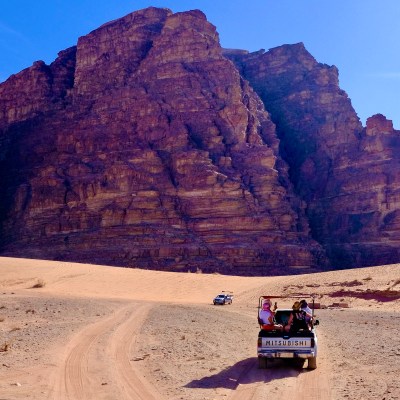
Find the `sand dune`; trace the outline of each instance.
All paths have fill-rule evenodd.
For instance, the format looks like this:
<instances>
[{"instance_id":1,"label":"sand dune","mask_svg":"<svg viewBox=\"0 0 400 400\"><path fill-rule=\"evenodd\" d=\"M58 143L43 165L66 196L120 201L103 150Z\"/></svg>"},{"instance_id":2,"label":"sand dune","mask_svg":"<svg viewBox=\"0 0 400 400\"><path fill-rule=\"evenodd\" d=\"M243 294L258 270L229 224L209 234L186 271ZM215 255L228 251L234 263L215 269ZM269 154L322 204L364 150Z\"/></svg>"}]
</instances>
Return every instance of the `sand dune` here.
<instances>
[{"instance_id":1,"label":"sand dune","mask_svg":"<svg viewBox=\"0 0 400 400\"><path fill-rule=\"evenodd\" d=\"M255 399L263 399L273 395L273 399L400 399L400 383L398 377L400 361L400 266L396 265L284 277L237 277L212 274L172 273L38 260L0 258L0 395L1 399L193 399ZM319 328L320 350L317 370L309 371L297 365L278 362L266 370L257 370L256 353L256 340L258 329L256 317L258 297L263 294L285 295L289 293L314 293L317 301L328 308L316 311L321 323ZM234 291L233 305L212 306L212 298L222 290Z\"/></svg>"}]
</instances>

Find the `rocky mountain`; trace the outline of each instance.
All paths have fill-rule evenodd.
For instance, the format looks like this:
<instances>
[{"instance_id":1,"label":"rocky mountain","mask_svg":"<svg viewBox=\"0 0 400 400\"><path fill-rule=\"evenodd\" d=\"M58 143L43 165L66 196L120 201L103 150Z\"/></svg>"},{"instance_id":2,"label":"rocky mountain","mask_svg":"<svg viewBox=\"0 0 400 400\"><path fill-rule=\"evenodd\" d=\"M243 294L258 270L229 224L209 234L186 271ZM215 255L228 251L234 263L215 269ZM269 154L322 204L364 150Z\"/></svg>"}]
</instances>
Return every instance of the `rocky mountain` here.
<instances>
[{"instance_id":1,"label":"rocky mountain","mask_svg":"<svg viewBox=\"0 0 400 400\"><path fill-rule=\"evenodd\" d=\"M306 50L302 44L278 47L267 52L247 53L226 51L226 55L233 60L241 72L260 96L277 127L277 134L281 141L281 154L290 167L290 178L296 192L307 204L307 214L313 238L323 245L332 264L337 267L347 267L379 265L400 262L399 243L399 209L398 194L400 189L399 168L400 132L393 129L393 123L378 113L366 121L366 127L362 126L346 93L339 88L337 68L318 63Z\"/></svg>"},{"instance_id":2,"label":"rocky mountain","mask_svg":"<svg viewBox=\"0 0 400 400\"><path fill-rule=\"evenodd\" d=\"M52 259L179 271L201 271L245 275L267 275L309 271L322 268L382 264L400 260L396 245L399 228L396 194L400 187L396 154L398 131L381 115L372 116L363 129L346 93L339 88L337 68L319 64L300 43L255 53L221 49L216 29L199 10L173 14L169 9L148 8L108 23L79 39L77 45L61 52L51 65L39 61L0 84L0 185L3 195L0 204L0 255L7 256Z\"/></svg>"}]
</instances>

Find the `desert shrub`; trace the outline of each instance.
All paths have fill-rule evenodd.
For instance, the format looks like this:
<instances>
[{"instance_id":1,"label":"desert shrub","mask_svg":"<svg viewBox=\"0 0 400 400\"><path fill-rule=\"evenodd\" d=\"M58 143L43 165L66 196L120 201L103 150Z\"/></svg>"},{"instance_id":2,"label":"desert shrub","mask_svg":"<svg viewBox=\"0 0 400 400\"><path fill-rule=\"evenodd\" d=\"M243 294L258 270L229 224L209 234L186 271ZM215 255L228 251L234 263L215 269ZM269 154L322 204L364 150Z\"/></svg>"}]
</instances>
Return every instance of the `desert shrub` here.
<instances>
[{"instance_id":1,"label":"desert shrub","mask_svg":"<svg viewBox=\"0 0 400 400\"><path fill-rule=\"evenodd\" d=\"M36 284L33 285L32 288L43 288L46 284L44 280L40 279L38 279Z\"/></svg>"},{"instance_id":2,"label":"desert shrub","mask_svg":"<svg viewBox=\"0 0 400 400\"><path fill-rule=\"evenodd\" d=\"M9 349L11 345L10 342L4 342L4 344L0 345L0 352L7 352Z\"/></svg>"}]
</instances>

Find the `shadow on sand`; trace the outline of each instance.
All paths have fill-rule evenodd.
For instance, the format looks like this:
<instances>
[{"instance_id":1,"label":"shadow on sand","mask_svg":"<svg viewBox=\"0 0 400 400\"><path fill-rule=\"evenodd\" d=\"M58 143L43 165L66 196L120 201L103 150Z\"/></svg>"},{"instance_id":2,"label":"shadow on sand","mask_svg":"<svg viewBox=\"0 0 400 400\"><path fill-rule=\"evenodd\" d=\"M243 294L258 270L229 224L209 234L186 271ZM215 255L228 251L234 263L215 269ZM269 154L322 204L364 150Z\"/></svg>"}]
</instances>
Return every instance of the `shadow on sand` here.
<instances>
[{"instance_id":1,"label":"shadow on sand","mask_svg":"<svg viewBox=\"0 0 400 400\"><path fill-rule=\"evenodd\" d=\"M233 390L240 384L250 384L258 382L269 382L277 379L281 379L289 377L296 377L301 373L309 371L303 368L303 363L299 359L286 360L282 359L271 362L267 369L259 369L258 366L257 358L253 357L241 361L213 375L206 376L198 380L193 380L185 385L186 388L225 388Z\"/></svg>"}]
</instances>

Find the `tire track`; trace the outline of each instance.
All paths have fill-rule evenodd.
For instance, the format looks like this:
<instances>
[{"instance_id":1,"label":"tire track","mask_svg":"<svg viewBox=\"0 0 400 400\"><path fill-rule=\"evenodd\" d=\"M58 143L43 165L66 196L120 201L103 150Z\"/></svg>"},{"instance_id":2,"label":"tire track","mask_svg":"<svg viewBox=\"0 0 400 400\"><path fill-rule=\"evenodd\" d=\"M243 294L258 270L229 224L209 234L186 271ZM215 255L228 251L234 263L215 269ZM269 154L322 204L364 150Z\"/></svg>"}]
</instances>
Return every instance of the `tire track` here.
<instances>
[{"instance_id":1,"label":"tire track","mask_svg":"<svg viewBox=\"0 0 400 400\"><path fill-rule=\"evenodd\" d=\"M112 315L94 324L89 325L77 334L67 345L64 358L54 379L53 389L49 393L48 400L84 400L117 398L123 400L161 400L161 396L156 396L157 392L130 362L129 355L136 341L136 336L139 332L149 310L152 306L141 304L131 304L122 308Z\"/></svg>"},{"instance_id":2,"label":"tire track","mask_svg":"<svg viewBox=\"0 0 400 400\"><path fill-rule=\"evenodd\" d=\"M129 359L129 354L131 354L136 342L137 337L140 332L141 327L151 307L148 305L142 305L134 310L130 310L130 314L124 324L120 325L113 336L110 345L112 357L115 361L118 375L118 380L125 399L156 400L161 400L161 396L156 389L149 384L141 374L139 370L132 365Z\"/></svg>"}]
</instances>

